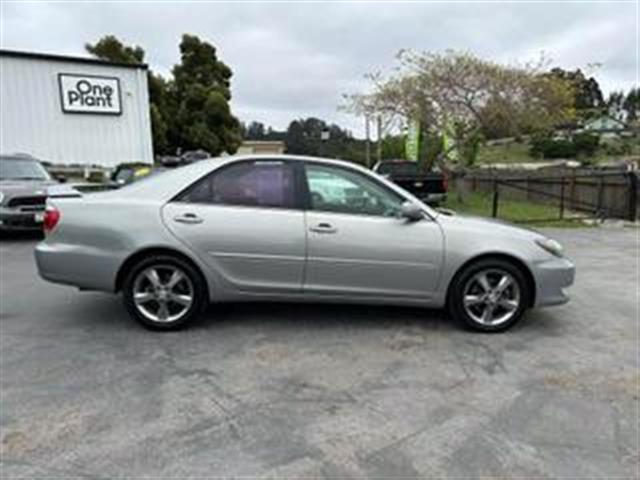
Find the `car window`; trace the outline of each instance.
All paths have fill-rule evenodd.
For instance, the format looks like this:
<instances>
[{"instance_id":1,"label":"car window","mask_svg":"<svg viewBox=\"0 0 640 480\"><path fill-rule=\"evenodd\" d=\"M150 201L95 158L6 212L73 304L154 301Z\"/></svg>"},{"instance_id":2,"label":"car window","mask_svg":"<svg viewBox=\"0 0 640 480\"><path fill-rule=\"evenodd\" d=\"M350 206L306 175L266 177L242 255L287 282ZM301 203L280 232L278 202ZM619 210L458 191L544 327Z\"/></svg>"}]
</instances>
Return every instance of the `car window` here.
<instances>
[{"instance_id":1,"label":"car window","mask_svg":"<svg viewBox=\"0 0 640 480\"><path fill-rule=\"evenodd\" d=\"M50 179L50 176L43 166L38 161L29 159L5 157L0 157L0 180L40 180L45 181Z\"/></svg>"},{"instance_id":2,"label":"car window","mask_svg":"<svg viewBox=\"0 0 640 480\"><path fill-rule=\"evenodd\" d=\"M342 168L318 165L306 165L306 174L312 210L342 213L387 216L395 216L399 212L403 199L398 195L377 182L360 173Z\"/></svg>"},{"instance_id":3,"label":"car window","mask_svg":"<svg viewBox=\"0 0 640 480\"><path fill-rule=\"evenodd\" d=\"M260 162L243 162L224 167L220 170L197 182L182 195L179 200L194 203L208 203L222 205L253 206L260 207L291 208L295 207L294 184L294 175L291 166L283 162L277 161L262 161Z\"/></svg>"},{"instance_id":4,"label":"car window","mask_svg":"<svg viewBox=\"0 0 640 480\"><path fill-rule=\"evenodd\" d=\"M411 176L419 174L416 162L383 162L378 166L377 173L385 175L389 174L396 175L409 175Z\"/></svg>"}]
</instances>

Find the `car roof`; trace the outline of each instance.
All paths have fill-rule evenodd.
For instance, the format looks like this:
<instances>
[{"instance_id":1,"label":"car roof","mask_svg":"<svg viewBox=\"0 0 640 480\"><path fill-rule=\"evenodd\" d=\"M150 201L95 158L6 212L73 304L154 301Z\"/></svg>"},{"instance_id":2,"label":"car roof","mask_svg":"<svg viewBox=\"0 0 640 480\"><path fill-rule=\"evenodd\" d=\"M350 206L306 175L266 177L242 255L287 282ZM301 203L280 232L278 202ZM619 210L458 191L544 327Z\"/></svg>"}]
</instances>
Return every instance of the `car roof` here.
<instances>
[{"instance_id":1,"label":"car roof","mask_svg":"<svg viewBox=\"0 0 640 480\"><path fill-rule=\"evenodd\" d=\"M168 170L160 175L150 176L114 191L98 194L103 197L119 197L136 198L152 200L168 201L178 193L186 188L198 179L224 165L237 162L246 161L274 160L289 161L304 161L346 166L368 172L369 171L353 163L337 160L315 157L280 154L250 154L246 155L235 155L203 159L193 163Z\"/></svg>"},{"instance_id":2,"label":"car roof","mask_svg":"<svg viewBox=\"0 0 640 480\"><path fill-rule=\"evenodd\" d=\"M243 161L277 160L286 161L297 161L317 163L339 166L359 171L382 182L405 198L409 198L419 203L423 203L411 194L376 174L372 171L360 165L348 161L309 156L282 154L248 154L244 155L234 155L204 159L187 165L168 170L160 175L148 176L141 180L125 186L120 189L104 193L92 194L104 198L132 198L142 200L168 202L179 193L207 174L225 165ZM433 214L435 213L427 206L428 211Z\"/></svg>"},{"instance_id":3,"label":"car roof","mask_svg":"<svg viewBox=\"0 0 640 480\"><path fill-rule=\"evenodd\" d=\"M36 161L40 161L40 160L27 153L14 153L10 154L0 154L0 160L8 160L6 159L15 160Z\"/></svg>"}]
</instances>

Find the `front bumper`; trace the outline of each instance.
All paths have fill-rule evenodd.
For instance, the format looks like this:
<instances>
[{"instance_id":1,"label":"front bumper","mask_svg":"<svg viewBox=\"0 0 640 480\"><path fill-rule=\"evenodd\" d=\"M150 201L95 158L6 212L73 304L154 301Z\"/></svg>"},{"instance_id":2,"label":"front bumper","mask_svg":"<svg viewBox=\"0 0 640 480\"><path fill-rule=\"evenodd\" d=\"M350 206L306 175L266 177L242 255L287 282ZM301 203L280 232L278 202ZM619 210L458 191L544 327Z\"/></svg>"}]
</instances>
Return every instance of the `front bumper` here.
<instances>
[{"instance_id":1,"label":"front bumper","mask_svg":"<svg viewBox=\"0 0 640 480\"><path fill-rule=\"evenodd\" d=\"M30 211L26 212L10 208L0 207L0 230L42 230L43 211Z\"/></svg>"},{"instance_id":2,"label":"front bumper","mask_svg":"<svg viewBox=\"0 0 640 480\"><path fill-rule=\"evenodd\" d=\"M575 277L575 265L569 260L565 258L557 258L553 258L536 264L533 270L536 284L536 290L535 307L539 307L556 305L560 305L569 302L569 297L564 290L573 284Z\"/></svg>"}]
</instances>

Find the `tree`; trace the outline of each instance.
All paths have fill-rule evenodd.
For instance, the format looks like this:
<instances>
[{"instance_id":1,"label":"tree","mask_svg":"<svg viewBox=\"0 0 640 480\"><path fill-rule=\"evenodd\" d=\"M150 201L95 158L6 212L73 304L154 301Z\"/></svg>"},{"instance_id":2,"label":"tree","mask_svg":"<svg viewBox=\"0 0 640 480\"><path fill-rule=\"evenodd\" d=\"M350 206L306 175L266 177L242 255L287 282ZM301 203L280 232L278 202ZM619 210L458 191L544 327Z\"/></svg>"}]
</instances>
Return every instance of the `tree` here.
<instances>
[{"instance_id":1,"label":"tree","mask_svg":"<svg viewBox=\"0 0 640 480\"><path fill-rule=\"evenodd\" d=\"M113 35L106 35L99 40L94 44L86 43L85 46L86 51L98 58L110 61L131 64L139 64L144 62L145 51L139 46L125 46L118 38Z\"/></svg>"},{"instance_id":2,"label":"tree","mask_svg":"<svg viewBox=\"0 0 640 480\"><path fill-rule=\"evenodd\" d=\"M231 69L218 59L215 47L207 42L202 41L196 36L184 34L180 44L181 62L173 68L173 82L171 90L175 109L171 126L175 140L184 149L205 149L214 156L224 152L234 153L241 142L241 132L239 120L232 115L229 104L231 97L230 89Z\"/></svg>"},{"instance_id":3,"label":"tree","mask_svg":"<svg viewBox=\"0 0 640 480\"><path fill-rule=\"evenodd\" d=\"M605 105L603 94L596 79L592 77L587 78L580 69L573 71L567 71L560 68L553 68L549 73L550 76L568 82L573 89L574 95L574 106L579 116L583 118L590 118L600 113Z\"/></svg>"},{"instance_id":4,"label":"tree","mask_svg":"<svg viewBox=\"0 0 640 480\"><path fill-rule=\"evenodd\" d=\"M232 115L229 105L231 97L230 89L231 69L218 59L215 47L193 35L184 35L180 44L181 62L173 68L173 79L166 79L150 70L148 74L148 83L153 144L155 153L173 153L179 148L183 150L194 149L205 149L215 156L225 151L231 153L235 152L241 141L241 133L239 121ZM85 44L86 50L98 58L118 62L135 64L144 62L145 52L140 46L126 46L113 35L107 35L94 44Z\"/></svg>"},{"instance_id":5,"label":"tree","mask_svg":"<svg viewBox=\"0 0 640 480\"><path fill-rule=\"evenodd\" d=\"M335 124L330 124L320 119L313 117L295 120L290 123L284 138L288 153L304 155L340 158L359 162L363 161L358 151L358 140L354 139L351 133ZM272 138L279 140L278 135L272 133ZM328 139L323 139L326 135L328 135Z\"/></svg>"},{"instance_id":6,"label":"tree","mask_svg":"<svg viewBox=\"0 0 640 480\"><path fill-rule=\"evenodd\" d=\"M314 153L309 145L305 136L303 121L297 120L293 120L289 125L287 129L285 140L287 152L292 154L313 155Z\"/></svg>"},{"instance_id":7,"label":"tree","mask_svg":"<svg viewBox=\"0 0 640 480\"><path fill-rule=\"evenodd\" d=\"M152 103L150 105L150 118L152 130L152 141L154 152L158 153L167 152L168 148L167 133L168 127L161 112L156 104Z\"/></svg>"},{"instance_id":8,"label":"tree","mask_svg":"<svg viewBox=\"0 0 640 480\"><path fill-rule=\"evenodd\" d=\"M263 140L267 137L264 124L256 121L252 121L248 126L245 133L244 137L248 140Z\"/></svg>"},{"instance_id":9,"label":"tree","mask_svg":"<svg viewBox=\"0 0 640 480\"><path fill-rule=\"evenodd\" d=\"M405 157L405 141L404 136L400 135L392 135L388 134L383 137L382 142L382 159L401 159Z\"/></svg>"},{"instance_id":10,"label":"tree","mask_svg":"<svg viewBox=\"0 0 640 480\"><path fill-rule=\"evenodd\" d=\"M394 74L386 78L379 75L370 75L373 84L371 94L347 96L347 107L354 111L378 112L390 121L399 117L403 123L419 120L424 134L454 132L453 144L441 153L439 161L452 160L454 151L465 149L466 163L474 163L468 156L477 153L477 144L483 133L507 128L513 136L549 128L573 117L573 92L568 82L553 76L541 74L541 65L509 66L481 59L470 54L450 51L443 54L402 51L398 54L400 65Z\"/></svg>"},{"instance_id":11,"label":"tree","mask_svg":"<svg viewBox=\"0 0 640 480\"><path fill-rule=\"evenodd\" d=\"M636 87L631 89L625 98L623 104L623 108L627 114L627 121L632 122L636 121L640 116L640 87Z\"/></svg>"},{"instance_id":12,"label":"tree","mask_svg":"<svg viewBox=\"0 0 640 480\"><path fill-rule=\"evenodd\" d=\"M168 114L166 106L167 88L167 82L160 76L148 70L148 85L153 149L155 153L166 153L169 146L167 138L168 128L167 122ZM144 62L145 50L139 46L126 46L113 35L106 35L94 44L86 43L85 48L87 52L100 59L129 64L140 64Z\"/></svg>"},{"instance_id":13,"label":"tree","mask_svg":"<svg viewBox=\"0 0 640 480\"><path fill-rule=\"evenodd\" d=\"M618 111L623 110L623 105L625 100L625 96L623 91L614 91L610 92L606 102L606 105L609 111Z\"/></svg>"}]
</instances>

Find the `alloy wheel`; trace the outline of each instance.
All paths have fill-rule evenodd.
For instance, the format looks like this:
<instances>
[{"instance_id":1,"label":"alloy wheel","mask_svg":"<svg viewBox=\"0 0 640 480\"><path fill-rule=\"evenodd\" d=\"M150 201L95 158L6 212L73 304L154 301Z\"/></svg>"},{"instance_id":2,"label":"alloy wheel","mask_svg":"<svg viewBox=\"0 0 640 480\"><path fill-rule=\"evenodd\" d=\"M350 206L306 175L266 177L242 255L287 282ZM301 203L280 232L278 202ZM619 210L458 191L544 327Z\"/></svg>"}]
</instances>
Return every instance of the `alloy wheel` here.
<instances>
[{"instance_id":1,"label":"alloy wheel","mask_svg":"<svg viewBox=\"0 0 640 480\"><path fill-rule=\"evenodd\" d=\"M521 294L518 282L511 274L501 269L485 269L478 272L469 279L464 288L463 299L463 305L466 313L474 321L481 325L495 327L505 323L512 319L519 309L521 302Z\"/></svg>"},{"instance_id":2,"label":"alloy wheel","mask_svg":"<svg viewBox=\"0 0 640 480\"><path fill-rule=\"evenodd\" d=\"M133 302L137 310L146 318L152 322L161 323L171 323L180 320L190 309L194 301L194 287L190 278L183 270L176 266L167 264L168 265L155 265L143 270L137 275L133 284Z\"/></svg>"}]
</instances>

